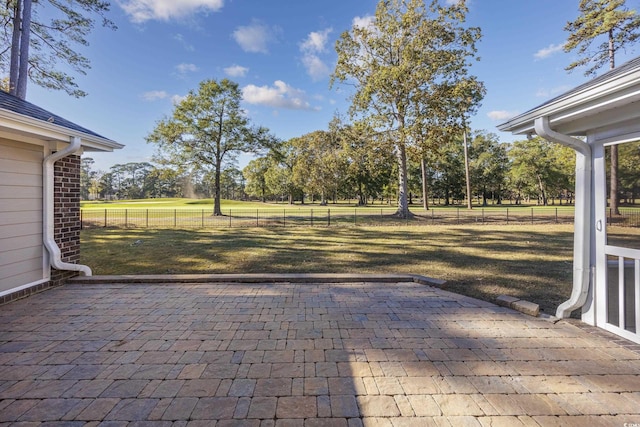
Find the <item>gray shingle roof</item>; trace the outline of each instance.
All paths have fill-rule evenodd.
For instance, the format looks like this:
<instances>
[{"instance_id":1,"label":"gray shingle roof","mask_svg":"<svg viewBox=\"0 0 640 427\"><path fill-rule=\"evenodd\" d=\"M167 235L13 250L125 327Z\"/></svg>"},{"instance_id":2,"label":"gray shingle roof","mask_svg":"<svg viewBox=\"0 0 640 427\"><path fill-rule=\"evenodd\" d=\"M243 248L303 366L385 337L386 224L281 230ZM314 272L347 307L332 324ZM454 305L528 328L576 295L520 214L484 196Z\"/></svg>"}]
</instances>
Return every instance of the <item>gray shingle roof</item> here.
<instances>
[{"instance_id":1,"label":"gray shingle roof","mask_svg":"<svg viewBox=\"0 0 640 427\"><path fill-rule=\"evenodd\" d=\"M92 131L37 106L27 101L21 99L1 90L0 91L0 108L39 120L50 123L75 131L103 139L110 140Z\"/></svg>"}]
</instances>

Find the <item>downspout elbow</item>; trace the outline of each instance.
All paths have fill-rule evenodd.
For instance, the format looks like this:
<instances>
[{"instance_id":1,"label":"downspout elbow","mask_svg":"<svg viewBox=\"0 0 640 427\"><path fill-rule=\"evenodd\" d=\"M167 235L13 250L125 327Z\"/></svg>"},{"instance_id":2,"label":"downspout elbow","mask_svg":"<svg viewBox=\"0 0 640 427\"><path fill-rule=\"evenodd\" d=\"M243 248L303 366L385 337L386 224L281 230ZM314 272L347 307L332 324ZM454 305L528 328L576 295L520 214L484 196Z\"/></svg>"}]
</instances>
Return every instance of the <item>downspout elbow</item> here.
<instances>
[{"instance_id":1,"label":"downspout elbow","mask_svg":"<svg viewBox=\"0 0 640 427\"><path fill-rule=\"evenodd\" d=\"M54 238L54 165L56 161L76 152L81 148L81 138L73 137L69 145L63 149L49 155L44 159L43 164L43 243L49 255L49 262L52 267L58 270L76 271L86 276L92 276L92 271L87 265L69 263L62 261L62 256L61 251Z\"/></svg>"},{"instance_id":2,"label":"downspout elbow","mask_svg":"<svg viewBox=\"0 0 640 427\"><path fill-rule=\"evenodd\" d=\"M573 284L571 296L568 300L558 306L555 317L566 318L575 310L583 307L587 300L591 281L590 272L591 216L591 174L592 154L590 145L583 141L555 131L550 127L548 116L535 119L535 130L538 135L550 141L570 147L576 151L576 194L574 228L573 277Z\"/></svg>"}]
</instances>

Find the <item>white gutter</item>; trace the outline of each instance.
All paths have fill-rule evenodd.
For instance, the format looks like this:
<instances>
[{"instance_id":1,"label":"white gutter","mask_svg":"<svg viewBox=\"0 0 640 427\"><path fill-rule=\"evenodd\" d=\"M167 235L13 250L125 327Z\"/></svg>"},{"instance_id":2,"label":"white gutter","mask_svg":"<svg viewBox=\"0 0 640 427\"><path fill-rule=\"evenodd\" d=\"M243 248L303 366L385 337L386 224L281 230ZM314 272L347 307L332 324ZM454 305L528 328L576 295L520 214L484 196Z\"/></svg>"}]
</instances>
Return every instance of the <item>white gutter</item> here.
<instances>
[{"instance_id":1,"label":"white gutter","mask_svg":"<svg viewBox=\"0 0 640 427\"><path fill-rule=\"evenodd\" d=\"M61 260L61 251L54 239L54 163L58 160L76 152L81 148L81 139L78 137L72 137L71 142L68 146L47 156L43 162L43 243L49 254L50 261L49 262L52 267L58 270L78 271L86 276L91 276L93 271L86 265L68 263Z\"/></svg>"},{"instance_id":2,"label":"white gutter","mask_svg":"<svg viewBox=\"0 0 640 427\"><path fill-rule=\"evenodd\" d=\"M570 316L571 312L584 306L588 295L590 284L591 210L591 174L592 154L590 145L583 141L557 132L550 128L548 116L535 118L535 132L540 136L550 141L570 147L576 151L576 178L575 189L576 193L575 202L573 268L573 286L570 298L557 308L556 317L561 318L566 318Z\"/></svg>"}]
</instances>

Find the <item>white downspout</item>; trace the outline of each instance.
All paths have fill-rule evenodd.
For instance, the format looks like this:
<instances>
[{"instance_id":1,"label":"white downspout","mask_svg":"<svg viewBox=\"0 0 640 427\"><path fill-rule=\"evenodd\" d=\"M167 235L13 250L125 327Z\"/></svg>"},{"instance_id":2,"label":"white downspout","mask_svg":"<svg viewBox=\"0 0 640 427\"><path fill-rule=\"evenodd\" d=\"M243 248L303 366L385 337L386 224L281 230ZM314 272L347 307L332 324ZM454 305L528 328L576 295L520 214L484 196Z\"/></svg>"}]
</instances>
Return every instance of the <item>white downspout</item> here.
<instances>
[{"instance_id":1,"label":"white downspout","mask_svg":"<svg viewBox=\"0 0 640 427\"><path fill-rule=\"evenodd\" d=\"M43 243L49 254L50 261L49 262L51 266L58 270L78 271L86 276L91 276L92 272L90 268L85 265L63 262L61 258L61 251L54 239L54 163L58 160L76 152L81 148L81 139L77 137L72 137L69 145L63 149L51 154L44 159L43 164Z\"/></svg>"},{"instance_id":2,"label":"white downspout","mask_svg":"<svg viewBox=\"0 0 640 427\"><path fill-rule=\"evenodd\" d=\"M576 151L575 216L574 223L573 286L570 298L557 307L556 318L566 318L570 316L571 312L584 306L588 296L590 284L591 201L591 174L592 154L590 145L583 141L557 132L550 128L549 118L545 116L535 119L535 130L538 135L550 141L570 147Z\"/></svg>"}]
</instances>

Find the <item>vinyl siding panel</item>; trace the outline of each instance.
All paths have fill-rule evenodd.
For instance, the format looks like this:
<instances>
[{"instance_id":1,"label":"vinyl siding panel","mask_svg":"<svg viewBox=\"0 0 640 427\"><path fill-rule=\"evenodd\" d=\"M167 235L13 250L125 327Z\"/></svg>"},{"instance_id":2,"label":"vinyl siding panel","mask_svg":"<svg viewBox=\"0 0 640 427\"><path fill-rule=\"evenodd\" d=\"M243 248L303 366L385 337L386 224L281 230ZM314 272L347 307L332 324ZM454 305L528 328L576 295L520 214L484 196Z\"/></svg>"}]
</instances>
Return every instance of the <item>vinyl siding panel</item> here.
<instances>
[{"instance_id":1,"label":"vinyl siding panel","mask_svg":"<svg viewBox=\"0 0 640 427\"><path fill-rule=\"evenodd\" d=\"M0 292L2 292L43 279L42 210L42 173L43 147L0 139Z\"/></svg>"}]
</instances>

